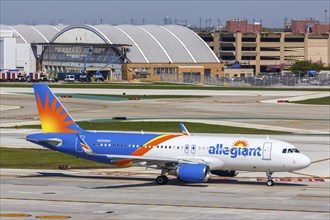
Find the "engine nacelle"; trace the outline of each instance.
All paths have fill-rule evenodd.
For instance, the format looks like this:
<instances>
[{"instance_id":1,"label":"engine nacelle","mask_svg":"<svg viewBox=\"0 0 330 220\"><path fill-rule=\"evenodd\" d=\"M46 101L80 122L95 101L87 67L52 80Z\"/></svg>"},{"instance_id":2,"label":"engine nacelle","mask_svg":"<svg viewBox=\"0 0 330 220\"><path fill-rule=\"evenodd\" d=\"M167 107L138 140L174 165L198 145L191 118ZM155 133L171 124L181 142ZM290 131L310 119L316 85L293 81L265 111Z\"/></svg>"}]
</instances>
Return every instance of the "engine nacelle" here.
<instances>
[{"instance_id":1,"label":"engine nacelle","mask_svg":"<svg viewBox=\"0 0 330 220\"><path fill-rule=\"evenodd\" d=\"M236 171L218 170L212 170L211 173L215 175L227 177L234 177L238 175L238 172Z\"/></svg>"},{"instance_id":2,"label":"engine nacelle","mask_svg":"<svg viewBox=\"0 0 330 220\"><path fill-rule=\"evenodd\" d=\"M188 182L194 182L198 183L203 182L207 182L209 178L210 174L210 169L207 165L203 164L180 164L177 169L177 177L182 180Z\"/></svg>"}]
</instances>

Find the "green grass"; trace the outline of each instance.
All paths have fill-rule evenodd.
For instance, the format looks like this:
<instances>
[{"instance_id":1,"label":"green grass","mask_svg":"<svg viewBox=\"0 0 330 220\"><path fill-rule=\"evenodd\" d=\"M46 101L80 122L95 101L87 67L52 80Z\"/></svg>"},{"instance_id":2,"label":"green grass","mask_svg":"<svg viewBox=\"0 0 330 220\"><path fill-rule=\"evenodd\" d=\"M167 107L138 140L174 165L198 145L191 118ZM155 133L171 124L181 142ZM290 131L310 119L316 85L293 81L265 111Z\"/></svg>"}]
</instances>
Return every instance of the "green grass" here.
<instances>
[{"instance_id":1,"label":"green grass","mask_svg":"<svg viewBox=\"0 0 330 220\"><path fill-rule=\"evenodd\" d=\"M116 95L98 94L74 94L73 93L72 98L83 98L85 97L91 99L94 97L116 98L125 99L137 98L142 99L159 99L184 98L203 98L208 97L210 96L206 96L188 95L130 95Z\"/></svg>"},{"instance_id":2,"label":"green grass","mask_svg":"<svg viewBox=\"0 0 330 220\"><path fill-rule=\"evenodd\" d=\"M179 124L179 122L133 122L127 121L116 122L118 121L110 122L99 122L81 121L76 123L84 129L89 130L96 130L119 131L139 131L143 130L145 132L176 132L180 133L181 131ZM206 124L202 123L194 123L188 122L184 123L187 129L192 133L212 133L235 134L287 134L286 132L274 131L257 129L236 127ZM40 125L24 125L17 128L41 128Z\"/></svg>"},{"instance_id":3,"label":"green grass","mask_svg":"<svg viewBox=\"0 0 330 220\"><path fill-rule=\"evenodd\" d=\"M83 89L86 88L109 89L151 89L174 90L244 90L248 91L252 90L265 91L328 91L328 88L298 88L288 87L284 88L262 87L240 87L210 86L205 86L186 84L164 83L156 83L158 82L152 83L85 83L75 82L77 83L59 84L48 84L52 88L79 88ZM0 87L32 87L32 84L6 83L0 83Z\"/></svg>"},{"instance_id":4,"label":"green grass","mask_svg":"<svg viewBox=\"0 0 330 220\"><path fill-rule=\"evenodd\" d=\"M330 96L328 96L326 97L313 99L309 99L300 101L296 101L292 103L304 104L308 104L321 105L330 105Z\"/></svg>"},{"instance_id":5,"label":"green grass","mask_svg":"<svg viewBox=\"0 0 330 220\"><path fill-rule=\"evenodd\" d=\"M76 169L97 168L110 168L113 166L94 162L81 159L55 151L44 149L24 149L8 148L4 148L0 147L0 168L8 168L31 169L58 169L58 165L69 165L72 169Z\"/></svg>"}]
</instances>

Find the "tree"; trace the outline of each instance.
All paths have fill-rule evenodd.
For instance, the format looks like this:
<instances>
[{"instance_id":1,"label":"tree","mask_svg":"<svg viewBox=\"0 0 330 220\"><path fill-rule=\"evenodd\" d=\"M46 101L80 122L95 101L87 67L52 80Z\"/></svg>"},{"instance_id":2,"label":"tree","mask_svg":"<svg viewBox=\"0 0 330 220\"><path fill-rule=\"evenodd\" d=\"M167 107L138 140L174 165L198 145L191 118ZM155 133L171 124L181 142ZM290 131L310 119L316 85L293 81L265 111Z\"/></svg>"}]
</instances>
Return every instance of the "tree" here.
<instances>
[{"instance_id":1,"label":"tree","mask_svg":"<svg viewBox=\"0 0 330 220\"><path fill-rule=\"evenodd\" d=\"M290 67L291 72L300 72L301 76L305 76L303 75L307 74L307 71L312 70L320 71L321 70L328 70L329 68L330 67L323 66L323 64L316 62L315 63L308 61L297 61Z\"/></svg>"}]
</instances>

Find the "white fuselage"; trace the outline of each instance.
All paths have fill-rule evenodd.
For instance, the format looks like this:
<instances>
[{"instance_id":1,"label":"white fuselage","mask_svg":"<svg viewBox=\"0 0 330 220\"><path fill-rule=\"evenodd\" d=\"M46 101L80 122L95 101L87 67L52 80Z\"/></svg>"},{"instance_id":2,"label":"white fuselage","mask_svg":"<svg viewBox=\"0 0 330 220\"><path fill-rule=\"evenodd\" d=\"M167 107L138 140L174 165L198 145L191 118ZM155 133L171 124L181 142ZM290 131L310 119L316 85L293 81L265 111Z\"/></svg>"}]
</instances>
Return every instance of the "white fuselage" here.
<instances>
[{"instance_id":1,"label":"white fuselage","mask_svg":"<svg viewBox=\"0 0 330 220\"><path fill-rule=\"evenodd\" d=\"M143 147L152 148L144 155L150 157L184 158L204 161L209 165L211 170L229 170L252 171L289 171L302 169L308 166L311 162L309 158L300 152L292 145L286 142L270 139L248 138L220 137L194 136L180 136L156 146L146 145ZM289 151L283 152L284 149L296 149Z\"/></svg>"}]
</instances>

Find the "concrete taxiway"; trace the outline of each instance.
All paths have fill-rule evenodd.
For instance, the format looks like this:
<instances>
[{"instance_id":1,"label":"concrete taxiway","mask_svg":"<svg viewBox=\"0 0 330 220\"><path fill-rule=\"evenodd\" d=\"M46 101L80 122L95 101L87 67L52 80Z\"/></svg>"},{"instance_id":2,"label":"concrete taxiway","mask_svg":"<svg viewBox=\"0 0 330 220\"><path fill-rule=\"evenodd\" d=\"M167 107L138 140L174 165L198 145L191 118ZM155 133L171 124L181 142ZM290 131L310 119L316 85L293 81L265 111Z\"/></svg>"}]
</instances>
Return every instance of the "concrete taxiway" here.
<instances>
[{"instance_id":1,"label":"concrete taxiway","mask_svg":"<svg viewBox=\"0 0 330 220\"><path fill-rule=\"evenodd\" d=\"M329 219L329 181L324 182L316 178L292 178L290 183L287 177L284 182L277 178L275 187L267 187L264 182L253 178L212 178L208 183L200 184L187 184L171 178L168 185L160 186L154 183L154 174L148 174L142 170L125 168L120 171L116 170L62 171L22 171L1 169L1 214L24 214L29 216L19 219L33 219L43 217L56 217L78 219L220 219L246 219L276 219ZM5 215L0 219L12 219Z\"/></svg>"},{"instance_id":2,"label":"concrete taxiway","mask_svg":"<svg viewBox=\"0 0 330 220\"><path fill-rule=\"evenodd\" d=\"M304 98L329 96L329 92L273 91L220 91L134 90L62 89L54 89L55 93L75 94L79 93L100 94L140 94L205 95L210 97L202 98L122 101L79 99L60 99L76 120L108 119L114 116L124 116L131 120L158 120L195 121L213 124L222 124L294 132L296 135L272 135L268 137L290 142L296 146L313 161L309 168L292 173L274 173L276 185L272 187L266 187L264 181L265 173L240 172L236 178L220 178L213 175L209 183L197 184L178 182L175 177L171 178L168 185L159 186L154 183L154 179L160 172L141 168L129 168L105 170L72 170L68 171L48 170L28 170L0 169L1 185L0 207L1 207L0 219L63 219L67 218L76 219L248 219L329 219L329 188L330 128L329 123L330 107L326 106L277 103L273 100L284 99L299 100ZM24 92L32 93L32 88L1 88L1 127L29 124L39 124L34 97ZM0 147L39 147L25 141L25 135L40 131L32 129L15 129L1 128Z\"/></svg>"},{"instance_id":3,"label":"concrete taxiway","mask_svg":"<svg viewBox=\"0 0 330 220\"><path fill-rule=\"evenodd\" d=\"M294 91L218 91L196 90L172 90L102 89L62 89L54 89L55 93L74 95L79 93L88 94L114 94L165 95L203 95L208 97L204 98L145 100L132 101L128 100L123 101L103 100L75 98L60 98L62 102L75 120L105 120L114 117L127 117L128 120L155 120L162 121L167 120L201 122L204 123L274 130L304 134L330 134L329 120L330 110L329 106L313 105L300 105L288 103L268 103L267 100L288 99L306 99L312 97L320 97L329 96L330 92ZM19 106L21 108L4 111L1 111L1 127L29 124L38 124L39 121L34 98L32 88L1 88L0 93L2 106L13 107Z\"/></svg>"}]
</instances>

